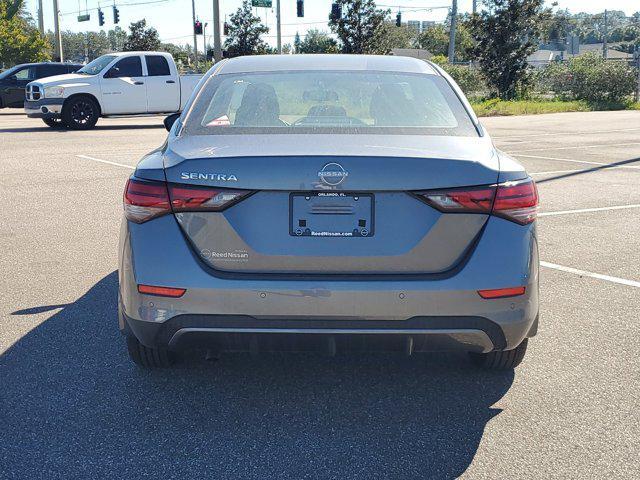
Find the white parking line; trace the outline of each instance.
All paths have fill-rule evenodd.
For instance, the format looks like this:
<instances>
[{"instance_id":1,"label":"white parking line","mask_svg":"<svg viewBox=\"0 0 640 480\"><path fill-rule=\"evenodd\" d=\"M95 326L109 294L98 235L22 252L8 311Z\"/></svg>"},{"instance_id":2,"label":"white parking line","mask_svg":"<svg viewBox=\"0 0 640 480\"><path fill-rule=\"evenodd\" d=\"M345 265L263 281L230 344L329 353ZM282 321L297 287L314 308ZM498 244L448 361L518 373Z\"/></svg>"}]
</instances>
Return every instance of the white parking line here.
<instances>
[{"instance_id":1,"label":"white parking line","mask_svg":"<svg viewBox=\"0 0 640 480\"><path fill-rule=\"evenodd\" d=\"M640 166L626 165L613 165L608 163L580 160L568 159L564 158L543 156L531 155L515 153L509 153L509 154L517 157L521 157L538 159L569 162L572 163L588 164L592 165L607 166L612 169L625 169L640 170Z\"/></svg>"},{"instance_id":2,"label":"white parking line","mask_svg":"<svg viewBox=\"0 0 640 480\"><path fill-rule=\"evenodd\" d=\"M582 209L570 210L562 211L542 212L538 214L538 217L551 216L574 214L615 210L629 209L640 208L640 204L633 204L629 205L623 205L607 207L603 207Z\"/></svg>"},{"instance_id":3,"label":"white parking line","mask_svg":"<svg viewBox=\"0 0 640 480\"><path fill-rule=\"evenodd\" d=\"M549 136L567 136L584 135L601 134L619 132L638 131L640 128L631 128L627 129L619 129L603 131L593 131L571 132L557 132L522 135L493 136L491 137L494 139L507 139L516 138L514 139L523 138L547 137Z\"/></svg>"},{"instance_id":4,"label":"white parking line","mask_svg":"<svg viewBox=\"0 0 640 480\"><path fill-rule=\"evenodd\" d=\"M135 167L133 166L128 165L109 161L93 157L85 155L76 155L76 157L82 158L84 159L93 161L107 164L126 168L135 170Z\"/></svg>"},{"instance_id":5,"label":"white parking line","mask_svg":"<svg viewBox=\"0 0 640 480\"><path fill-rule=\"evenodd\" d=\"M640 288L640 282L606 275L586 271L564 266L552 263L541 261L540 265L544 267L553 269L581 276L593 278L632 287Z\"/></svg>"},{"instance_id":6,"label":"white parking line","mask_svg":"<svg viewBox=\"0 0 640 480\"><path fill-rule=\"evenodd\" d=\"M598 148L614 147L629 146L636 146L640 145L637 141L633 143L605 144L591 145L585 145L562 147L550 146L543 148L520 150L520 152L532 152L538 151L559 150L583 149ZM511 154L518 154L519 152L515 152Z\"/></svg>"},{"instance_id":7,"label":"white parking line","mask_svg":"<svg viewBox=\"0 0 640 480\"><path fill-rule=\"evenodd\" d=\"M529 175L539 175L558 174L574 172L583 172L584 170L577 169L573 169L571 170L560 170L554 171L534 172L529 172Z\"/></svg>"}]
</instances>

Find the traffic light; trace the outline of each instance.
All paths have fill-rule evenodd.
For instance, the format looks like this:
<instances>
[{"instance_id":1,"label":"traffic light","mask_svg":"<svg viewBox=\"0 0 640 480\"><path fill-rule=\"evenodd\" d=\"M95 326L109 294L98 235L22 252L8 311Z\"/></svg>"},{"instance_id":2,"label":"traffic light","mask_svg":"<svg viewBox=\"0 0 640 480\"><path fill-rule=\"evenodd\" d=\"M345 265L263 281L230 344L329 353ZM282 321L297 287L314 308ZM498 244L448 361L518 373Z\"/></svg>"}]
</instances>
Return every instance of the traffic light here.
<instances>
[{"instance_id":1,"label":"traffic light","mask_svg":"<svg viewBox=\"0 0 640 480\"><path fill-rule=\"evenodd\" d=\"M99 26L103 26L105 24L104 15L103 11L99 8L98 10L98 14Z\"/></svg>"},{"instance_id":2,"label":"traffic light","mask_svg":"<svg viewBox=\"0 0 640 480\"><path fill-rule=\"evenodd\" d=\"M331 7L331 12L330 19L333 21L337 21L341 18L342 14L342 12L341 5L337 3L333 3Z\"/></svg>"},{"instance_id":3,"label":"traffic light","mask_svg":"<svg viewBox=\"0 0 640 480\"><path fill-rule=\"evenodd\" d=\"M399 27L400 27L402 23L401 18L401 13L400 10L397 14L396 19L396 26Z\"/></svg>"},{"instance_id":4,"label":"traffic light","mask_svg":"<svg viewBox=\"0 0 640 480\"><path fill-rule=\"evenodd\" d=\"M203 27L201 21L197 20L196 20L194 24L194 33L197 35L202 35L203 33Z\"/></svg>"},{"instance_id":5,"label":"traffic light","mask_svg":"<svg viewBox=\"0 0 640 480\"><path fill-rule=\"evenodd\" d=\"M304 17L304 0L297 0L297 17Z\"/></svg>"},{"instance_id":6,"label":"traffic light","mask_svg":"<svg viewBox=\"0 0 640 480\"><path fill-rule=\"evenodd\" d=\"M119 11L118 9L114 4L113 9L113 20L114 24L118 24L119 22L120 17L119 16Z\"/></svg>"},{"instance_id":7,"label":"traffic light","mask_svg":"<svg viewBox=\"0 0 640 480\"><path fill-rule=\"evenodd\" d=\"M226 22L224 22L223 27L223 32L224 36L228 36L230 28L228 23Z\"/></svg>"}]
</instances>

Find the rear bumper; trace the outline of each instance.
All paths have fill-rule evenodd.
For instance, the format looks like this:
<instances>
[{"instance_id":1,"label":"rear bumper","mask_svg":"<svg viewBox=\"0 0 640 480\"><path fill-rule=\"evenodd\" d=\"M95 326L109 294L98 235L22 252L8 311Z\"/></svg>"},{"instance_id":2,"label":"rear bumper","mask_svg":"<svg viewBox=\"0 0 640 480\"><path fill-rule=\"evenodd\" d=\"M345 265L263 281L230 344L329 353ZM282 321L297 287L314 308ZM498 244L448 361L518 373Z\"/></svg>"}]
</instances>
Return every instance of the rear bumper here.
<instances>
[{"instance_id":1,"label":"rear bumper","mask_svg":"<svg viewBox=\"0 0 640 480\"><path fill-rule=\"evenodd\" d=\"M61 98L57 99L43 99L35 101L25 101L24 106L25 112L29 118L56 118L60 116L62 111L62 106L65 100Z\"/></svg>"},{"instance_id":2,"label":"rear bumper","mask_svg":"<svg viewBox=\"0 0 640 480\"><path fill-rule=\"evenodd\" d=\"M206 348L218 351L262 351L281 350L304 351L314 350L332 353L343 350L386 350L403 351L408 354L415 352L460 350L482 352L505 349L506 341L502 329L495 323L480 317L419 317L400 322L395 321L283 320L261 320L247 316L215 315L180 315L159 323L132 319L123 314L122 320L127 323L125 327L147 346L168 345L171 350L181 350L193 348Z\"/></svg>"},{"instance_id":3,"label":"rear bumper","mask_svg":"<svg viewBox=\"0 0 640 480\"><path fill-rule=\"evenodd\" d=\"M313 279L309 277L229 276L219 277L206 270L195 256L185 240L173 216L164 216L142 224L122 222L119 277L120 285L121 329L133 334L146 346L169 345L173 348L209 343L225 350L251 350L256 340L266 340L267 336L294 337L294 343L313 335L319 342L375 343L380 339L394 343L413 342L413 351L452 349L461 348L472 351L509 350L536 333L538 310L538 251L534 225L523 227L499 218L491 217L481 238L466 263L449 276L416 278L362 276L346 279L339 276ZM188 289L180 299L138 294L137 284L179 287ZM527 293L516 297L486 300L478 295L477 290L503 288L525 285Z\"/></svg>"}]
</instances>

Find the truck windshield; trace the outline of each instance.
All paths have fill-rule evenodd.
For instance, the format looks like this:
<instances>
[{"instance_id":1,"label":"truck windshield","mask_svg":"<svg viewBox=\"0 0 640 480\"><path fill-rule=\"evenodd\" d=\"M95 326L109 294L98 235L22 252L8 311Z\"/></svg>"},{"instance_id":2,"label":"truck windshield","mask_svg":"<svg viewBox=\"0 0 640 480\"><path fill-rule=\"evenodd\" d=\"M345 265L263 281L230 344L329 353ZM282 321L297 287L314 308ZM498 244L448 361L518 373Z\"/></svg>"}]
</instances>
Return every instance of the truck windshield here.
<instances>
[{"instance_id":1,"label":"truck windshield","mask_svg":"<svg viewBox=\"0 0 640 480\"><path fill-rule=\"evenodd\" d=\"M90 75L96 75L102 71L109 63L117 57L114 55L104 55L99 57L86 65L82 68L75 73Z\"/></svg>"},{"instance_id":2,"label":"truck windshield","mask_svg":"<svg viewBox=\"0 0 640 480\"><path fill-rule=\"evenodd\" d=\"M331 133L404 134L466 136L476 136L477 132L468 113L447 81L438 75L371 71L285 71L281 72L231 74L216 75L204 86L186 119L185 133L198 135L217 134Z\"/></svg>"}]
</instances>

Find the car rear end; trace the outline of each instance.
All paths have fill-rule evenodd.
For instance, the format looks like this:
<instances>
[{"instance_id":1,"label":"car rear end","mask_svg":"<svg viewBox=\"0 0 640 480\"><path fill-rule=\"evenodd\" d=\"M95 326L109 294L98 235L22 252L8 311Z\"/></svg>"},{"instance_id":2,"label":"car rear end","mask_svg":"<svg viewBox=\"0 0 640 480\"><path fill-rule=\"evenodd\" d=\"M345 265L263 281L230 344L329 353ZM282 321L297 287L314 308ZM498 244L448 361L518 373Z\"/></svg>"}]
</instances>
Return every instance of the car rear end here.
<instances>
[{"instance_id":1,"label":"car rear end","mask_svg":"<svg viewBox=\"0 0 640 480\"><path fill-rule=\"evenodd\" d=\"M342 350L398 350L406 353L461 349L481 355L514 350L536 332L538 311L538 262L535 223L538 196L533 182L524 171L498 153L448 81L423 62L348 57L323 58L327 68L310 68L308 61L284 60L289 64L270 66L270 59L230 62L205 79L181 120L173 128L166 147L144 158L127 184L120 250L120 326L128 337L133 359L144 364L168 363L171 352L197 347L217 351L318 350L332 354Z\"/></svg>"}]
</instances>

